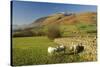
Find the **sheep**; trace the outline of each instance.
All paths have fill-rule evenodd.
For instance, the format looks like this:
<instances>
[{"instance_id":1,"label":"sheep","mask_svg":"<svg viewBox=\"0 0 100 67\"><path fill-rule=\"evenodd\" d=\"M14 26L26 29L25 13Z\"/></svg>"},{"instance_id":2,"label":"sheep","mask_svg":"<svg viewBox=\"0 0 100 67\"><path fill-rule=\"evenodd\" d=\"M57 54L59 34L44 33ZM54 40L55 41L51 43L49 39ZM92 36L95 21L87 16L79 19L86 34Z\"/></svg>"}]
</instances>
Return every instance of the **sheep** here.
<instances>
[{"instance_id":1,"label":"sheep","mask_svg":"<svg viewBox=\"0 0 100 67\"><path fill-rule=\"evenodd\" d=\"M50 55L54 54L57 50L57 48L52 47L48 47L48 52Z\"/></svg>"},{"instance_id":2,"label":"sheep","mask_svg":"<svg viewBox=\"0 0 100 67\"><path fill-rule=\"evenodd\" d=\"M65 54L65 49L67 48L63 45L55 47L48 47L48 53L51 55L56 53L54 52L58 53L64 51Z\"/></svg>"},{"instance_id":3,"label":"sheep","mask_svg":"<svg viewBox=\"0 0 100 67\"><path fill-rule=\"evenodd\" d=\"M74 45L70 47L70 51L72 51L75 55L77 53L76 46L77 45Z\"/></svg>"},{"instance_id":4,"label":"sheep","mask_svg":"<svg viewBox=\"0 0 100 67\"><path fill-rule=\"evenodd\" d=\"M63 45L57 47L57 52L59 52L63 51L65 54L66 47Z\"/></svg>"},{"instance_id":5,"label":"sheep","mask_svg":"<svg viewBox=\"0 0 100 67\"><path fill-rule=\"evenodd\" d=\"M74 45L70 47L70 51L71 51L75 54L76 54L84 50L84 45L83 47L82 43L78 44L74 44Z\"/></svg>"}]
</instances>

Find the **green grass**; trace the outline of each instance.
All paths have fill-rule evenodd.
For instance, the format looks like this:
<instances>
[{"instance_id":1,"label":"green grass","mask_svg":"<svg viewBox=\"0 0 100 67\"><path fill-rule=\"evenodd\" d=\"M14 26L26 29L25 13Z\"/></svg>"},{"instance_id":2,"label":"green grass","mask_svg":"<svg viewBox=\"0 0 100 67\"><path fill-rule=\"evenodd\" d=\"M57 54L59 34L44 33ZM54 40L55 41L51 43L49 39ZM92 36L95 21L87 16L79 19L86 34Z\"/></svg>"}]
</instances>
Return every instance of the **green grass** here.
<instances>
[{"instance_id":1,"label":"green grass","mask_svg":"<svg viewBox=\"0 0 100 67\"><path fill-rule=\"evenodd\" d=\"M75 34L75 31L77 33L90 34L97 33L97 28L96 24L86 24L86 21L85 23L79 22L78 23L69 25L56 25L52 27L58 27L59 31L60 29L61 35L62 36L74 36L78 34ZM50 26L48 25L46 26L37 27L30 30L34 33L33 36L47 35L48 29L51 25L52 26L51 24ZM24 32L22 32L23 34L24 36Z\"/></svg>"},{"instance_id":2,"label":"green grass","mask_svg":"<svg viewBox=\"0 0 100 67\"><path fill-rule=\"evenodd\" d=\"M87 32L96 33L95 31L97 30L97 28L96 24L90 24L78 23L80 24L76 24L77 29L81 31L85 32L89 33Z\"/></svg>"},{"instance_id":3,"label":"green grass","mask_svg":"<svg viewBox=\"0 0 100 67\"><path fill-rule=\"evenodd\" d=\"M13 52L12 50L13 54L13 58L12 56L13 60L11 61L13 61L12 65L16 66L17 64L17 66L22 65L29 65L44 64L48 64L61 63L76 62L82 61L81 59L80 61L80 57L81 56L77 55L72 56L74 55L69 55L57 54L53 56L49 56L47 52L48 45L49 46L56 46L54 42L50 40L46 37L24 37L20 38L13 38L13 45L12 43L13 47Z\"/></svg>"},{"instance_id":4,"label":"green grass","mask_svg":"<svg viewBox=\"0 0 100 67\"><path fill-rule=\"evenodd\" d=\"M79 54L75 55L67 55L59 54L59 55L57 54L53 56L49 56L47 52L47 50L49 46L54 46L55 48L56 44L57 43L52 42L54 41L49 39L45 36L37 36L33 37L19 37L13 38L12 44L13 48L12 46L13 51L12 52L13 54L12 59L13 57L12 62L13 60L12 65L30 65L43 64L47 64L62 63L66 63L75 62L86 61L87 59L85 61L84 57L86 56L80 56ZM61 25L60 28L62 36L76 35L73 31L82 31L82 34L84 34L84 32L93 31L97 30L96 29L96 25L89 25L81 24L82 23L75 25L71 25L65 26L67 25ZM43 27L45 28L41 28L42 31L47 32L47 27ZM80 35L78 32L77 36L78 35ZM94 35L96 35L95 33Z\"/></svg>"},{"instance_id":5,"label":"green grass","mask_svg":"<svg viewBox=\"0 0 100 67\"><path fill-rule=\"evenodd\" d=\"M83 35L87 34L85 35L90 34L92 34L97 32L97 28L96 24L88 24L82 23L78 23L74 25L62 25L61 24L60 29L62 33L62 36L69 36L73 35L73 36L78 34L72 33L75 32L79 34L83 34L81 35L85 34Z\"/></svg>"},{"instance_id":6,"label":"green grass","mask_svg":"<svg viewBox=\"0 0 100 67\"><path fill-rule=\"evenodd\" d=\"M21 38L13 38L13 64L16 65L31 64L38 64L36 63L40 61L42 64L42 60L40 59L44 58L46 55L47 57L47 48L48 46L52 46L54 43L45 37L25 37ZM44 55L44 57L42 56Z\"/></svg>"}]
</instances>

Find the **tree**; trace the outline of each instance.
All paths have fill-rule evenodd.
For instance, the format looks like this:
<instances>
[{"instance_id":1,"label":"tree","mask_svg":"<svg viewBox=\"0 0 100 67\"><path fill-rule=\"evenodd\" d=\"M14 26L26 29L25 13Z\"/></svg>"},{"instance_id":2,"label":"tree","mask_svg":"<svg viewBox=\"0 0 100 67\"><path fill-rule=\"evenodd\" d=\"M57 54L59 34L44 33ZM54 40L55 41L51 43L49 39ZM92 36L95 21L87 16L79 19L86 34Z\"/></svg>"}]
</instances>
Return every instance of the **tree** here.
<instances>
[{"instance_id":1,"label":"tree","mask_svg":"<svg viewBox=\"0 0 100 67\"><path fill-rule=\"evenodd\" d=\"M50 25L48 28L47 35L49 39L52 39L56 38L61 37L61 35L60 30L58 25Z\"/></svg>"}]
</instances>

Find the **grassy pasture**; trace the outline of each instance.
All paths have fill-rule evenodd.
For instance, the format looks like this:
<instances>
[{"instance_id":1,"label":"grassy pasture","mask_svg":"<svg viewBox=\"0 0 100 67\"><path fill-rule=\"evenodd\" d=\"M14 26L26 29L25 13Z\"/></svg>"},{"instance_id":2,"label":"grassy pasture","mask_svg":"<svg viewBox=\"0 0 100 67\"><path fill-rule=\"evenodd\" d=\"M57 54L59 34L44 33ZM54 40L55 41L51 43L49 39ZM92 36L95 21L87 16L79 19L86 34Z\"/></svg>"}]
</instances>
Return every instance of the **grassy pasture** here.
<instances>
[{"instance_id":1,"label":"grassy pasture","mask_svg":"<svg viewBox=\"0 0 100 67\"><path fill-rule=\"evenodd\" d=\"M25 65L30 64L38 64L36 63L40 64L45 62L43 61L46 60L45 57L46 55L47 57L47 47L54 44L53 43L53 42L48 39L45 37L23 37L21 38L13 38L13 64L16 65L20 65L27 64ZM44 57L44 60L43 59Z\"/></svg>"},{"instance_id":2,"label":"grassy pasture","mask_svg":"<svg viewBox=\"0 0 100 67\"><path fill-rule=\"evenodd\" d=\"M49 64L60 63L64 63L77 62L92 61L94 60L91 58L88 58L91 56L89 55L94 56L90 54L90 55L85 54L81 54L80 52L80 54L72 55L64 55L61 53L62 54L58 54L51 56L48 55L47 50L48 46L54 46L55 48L56 44L53 40L50 40L46 37L42 36L40 37L23 37L13 38L13 45L12 43L13 49L13 57L12 55L13 60L11 61L13 61L12 65L19 65L17 66L22 65L29 65L44 64ZM72 38L67 38L69 41L70 44L72 42L71 39ZM76 40L75 38L74 41ZM97 59L93 59L95 60Z\"/></svg>"},{"instance_id":3,"label":"grassy pasture","mask_svg":"<svg viewBox=\"0 0 100 67\"><path fill-rule=\"evenodd\" d=\"M43 64L47 64L64 63L77 62L92 61L96 61L96 45L97 47L96 40L93 44L92 40L93 42L95 35L96 37L96 25L94 24L90 25L79 23L80 24L72 25L60 25L59 27L61 34L62 37L58 38L57 39L56 37L57 41L58 42L53 42L55 41L53 40L48 39L48 37L42 35L42 36L25 37L18 37L14 38L13 36L12 44L13 48L11 49L13 50L12 53L13 54L12 59L12 63L13 61L12 65L32 65ZM86 50L81 53L75 55L71 54L73 55L65 55L61 53L62 54L56 54L52 56L49 56L47 50L49 46L55 46L53 47L57 46L57 43L60 44L60 43L64 43L66 47L67 46L71 46L69 45L73 43L71 42L79 43L76 41L80 40L82 43L83 41L87 44L85 44L86 48ZM35 29L31 29L31 31L38 32L42 33L41 32L41 31L45 33L47 33L48 27L49 26L45 26L43 27L42 27L38 29L37 28ZM94 54L90 52L95 52ZM76 37L73 37L74 35ZM93 37L88 37L91 36ZM67 37L68 35L69 37ZM71 35L72 37L70 37ZM67 49L66 50L67 52Z\"/></svg>"},{"instance_id":4,"label":"grassy pasture","mask_svg":"<svg viewBox=\"0 0 100 67\"><path fill-rule=\"evenodd\" d=\"M87 34L92 35L90 34L95 35L96 35L97 31L96 24L86 24L82 23L78 23L74 25L60 25L60 28L61 34L63 37L70 36L78 36L76 35L82 36L82 35L86 36Z\"/></svg>"},{"instance_id":5,"label":"grassy pasture","mask_svg":"<svg viewBox=\"0 0 100 67\"><path fill-rule=\"evenodd\" d=\"M14 32L12 35L12 65L14 66L31 65L49 64L64 63L81 62L93 61L97 61L97 38L96 40L97 32L96 15L96 13L86 12L87 13L77 14L73 14L68 16L68 18L65 14L65 16L62 14L58 14L52 15L42 18L36 20L35 23L39 22L39 26L37 23L36 26L37 27L34 27L34 23L32 23L33 25L33 27L26 28L28 27L26 26L27 27L23 30L18 29L15 34ZM49 46L56 47L57 45L58 44L64 44L66 46L66 54L61 53L63 52L57 53L53 55L52 56L48 55L48 51L47 50ZM73 54L67 53L68 52L72 52L69 49L69 47L73 45L73 44L76 45L79 43L83 43L81 44L84 45L84 50L79 53L75 54ZM58 34L59 32L60 36L54 37L52 36L54 36ZM51 37L48 37L48 34L50 34L49 36ZM52 37L54 38L51 39L49 38ZM49 29L49 27L51 28L53 29ZM59 31L56 31L57 30Z\"/></svg>"}]
</instances>

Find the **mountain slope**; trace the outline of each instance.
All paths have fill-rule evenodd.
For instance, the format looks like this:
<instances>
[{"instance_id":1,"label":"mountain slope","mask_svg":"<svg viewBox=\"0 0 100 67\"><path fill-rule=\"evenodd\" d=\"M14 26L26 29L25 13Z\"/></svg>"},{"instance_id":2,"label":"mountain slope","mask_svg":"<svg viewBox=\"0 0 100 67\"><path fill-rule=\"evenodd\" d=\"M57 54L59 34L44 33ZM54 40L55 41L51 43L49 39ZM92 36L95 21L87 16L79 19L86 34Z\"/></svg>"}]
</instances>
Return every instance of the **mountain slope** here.
<instances>
[{"instance_id":1,"label":"mountain slope","mask_svg":"<svg viewBox=\"0 0 100 67\"><path fill-rule=\"evenodd\" d=\"M82 12L84 13L71 14L63 13L59 13L55 14L45 17L40 18L36 20L36 21L31 24L35 24L34 25L36 24L41 25L45 25L58 24L64 25L73 24L81 22L83 23L90 24L96 23L96 16L97 16L95 12Z\"/></svg>"},{"instance_id":2,"label":"mountain slope","mask_svg":"<svg viewBox=\"0 0 100 67\"><path fill-rule=\"evenodd\" d=\"M41 17L41 18L37 19L30 24L27 25L23 25L21 26L21 29L34 28L34 27L47 26L47 25L52 25L53 24L55 25L55 24L60 24L60 25L73 25L73 24L77 24L77 23L85 23L85 24L96 24L97 21L97 13L94 12L83 12L83 13L76 13L76 14L74 13L74 14L68 14L68 13L57 13L57 14L52 14L53 15L45 16L45 17ZM13 26L14 29L15 29L14 27L16 27L16 26ZM18 27L18 26L17 26Z\"/></svg>"}]
</instances>

